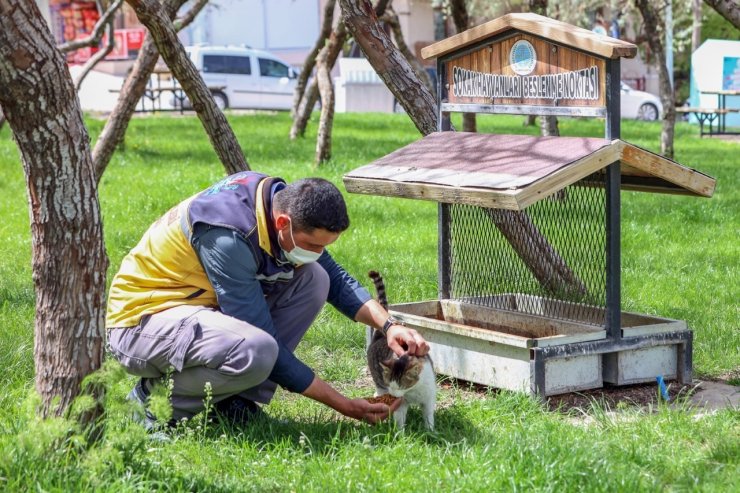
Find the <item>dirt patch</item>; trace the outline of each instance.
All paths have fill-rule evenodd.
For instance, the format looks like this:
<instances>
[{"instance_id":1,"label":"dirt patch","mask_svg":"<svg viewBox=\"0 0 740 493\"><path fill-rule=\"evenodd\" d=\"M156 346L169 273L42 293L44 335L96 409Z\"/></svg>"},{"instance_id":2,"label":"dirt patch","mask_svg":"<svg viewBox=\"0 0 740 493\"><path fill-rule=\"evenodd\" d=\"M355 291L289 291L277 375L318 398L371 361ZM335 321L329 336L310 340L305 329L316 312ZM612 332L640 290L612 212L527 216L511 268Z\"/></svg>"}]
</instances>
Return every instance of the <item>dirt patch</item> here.
<instances>
[{"instance_id":1,"label":"dirt patch","mask_svg":"<svg viewBox=\"0 0 740 493\"><path fill-rule=\"evenodd\" d=\"M595 402L605 406L610 409L626 406L644 408L657 406L659 402L663 401L656 382L621 386L612 386L608 385L602 388L560 395L550 396L547 401L548 408L553 411L558 410L562 412L568 412L575 409L583 410L588 408ZM680 384L676 381L667 382L668 392L671 402L680 397L690 396L695 392L696 384Z\"/></svg>"}]
</instances>

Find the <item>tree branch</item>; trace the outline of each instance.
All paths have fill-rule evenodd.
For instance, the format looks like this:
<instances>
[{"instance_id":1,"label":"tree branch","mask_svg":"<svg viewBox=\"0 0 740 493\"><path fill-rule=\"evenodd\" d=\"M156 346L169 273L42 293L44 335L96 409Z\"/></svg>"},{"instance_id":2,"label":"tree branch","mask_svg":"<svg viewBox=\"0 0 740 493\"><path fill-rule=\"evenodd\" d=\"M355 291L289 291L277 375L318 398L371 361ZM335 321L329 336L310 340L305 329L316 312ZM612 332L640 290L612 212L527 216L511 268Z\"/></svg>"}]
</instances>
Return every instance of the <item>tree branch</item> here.
<instances>
[{"instance_id":1,"label":"tree branch","mask_svg":"<svg viewBox=\"0 0 740 493\"><path fill-rule=\"evenodd\" d=\"M245 156L225 116L216 105L209 90L178 38L172 20L157 0L126 0L136 13L139 19L147 28L159 52L174 76L179 82L192 104L219 158L229 174L250 169Z\"/></svg>"},{"instance_id":2,"label":"tree branch","mask_svg":"<svg viewBox=\"0 0 740 493\"><path fill-rule=\"evenodd\" d=\"M107 119L93 150L93 159L96 179L100 180L116 148L123 139L129 122L139 101L145 92L147 84L158 60L159 54L151 36L147 34L135 62L128 75L121 90L116 106ZM187 0L164 0L163 5L166 13L170 18L174 18L178 11ZM180 24L183 28L188 24L184 21L190 18L190 14L196 9L197 4L182 18Z\"/></svg>"},{"instance_id":3,"label":"tree branch","mask_svg":"<svg viewBox=\"0 0 740 493\"><path fill-rule=\"evenodd\" d=\"M340 0L344 21L349 31L361 47L370 64L405 110L419 131L424 135L437 131L437 107L434 95L421 82L409 63L395 46L380 24L372 6L367 0Z\"/></svg>"},{"instance_id":4,"label":"tree branch","mask_svg":"<svg viewBox=\"0 0 740 493\"><path fill-rule=\"evenodd\" d=\"M117 10L121 7L123 0L115 0L108 8L99 19L90 35L85 38L64 43L58 46L58 49L63 53L67 53L79 49L96 45L99 43L104 31L105 26L107 25L109 20L113 22L113 17Z\"/></svg>"},{"instance_id":5,"label":"tree branch","mask_svg":"<svg viewBox=\"0 0 740 493\"><path fill-rule=\"evenodd\" d=\"M380 19L389 25L391 29L398 48L414 70L419 78L426 86L431 93L434 93L434 88L430 77L421 63L411 51L405 41L397 14L390 5Z\"/></svg>"},{"instance_id":6,"label":"tree branch","mask_svg":"<svg viewBox=\"0 0 740 493\"><path fill-rule=\"evenodd\" d=\"M316 59L320 51L325 45L332 31L332 25L334 17L334 12L336 0L328 0L323 11L323 19L319 35L316 42L311 51L307 56L301 71L296 82L291 110L291 116L295 118L299 111L304 97L308 81L316 64ZM291 134L291 139L295 138Z\"/></svg>"},{"instance_id":7,"label":"tree branch","mask_svg":"<svg viewBox=\"0 0 740 493\"><path fill-rule=\"evenodd\" d=\"M209 0L198 0L196 4L195 4L181 17L176 19L173 23L176 31L179 31L191 24L203 8L205 7Z\"/></svg>"},{"instance_id":8,"label":"tree branch","mask_svg":"<svg viewBox=\"0 0 740 493\"><path fill-rule=\"evenodd\" d=\"M712 8L729 22L734 25L735 28L740 29L740 9L736 0L704 0L704 2Z\"/></svg>"},{"instance_id":9,"label":"tree branch","mask_svg":"<svg viewBox=\"0 0 740 493\"><path fill-rule=\"evenodd\" d=\"M79 91L82 83L85 78L94 67L112 51L115 43L114 36L114 25L112 17L107 25L108 37L107 43L105 47L94 54L85 64L82 69L82 70L74 82L75 90Z\"/></svg>"}]
</instances>

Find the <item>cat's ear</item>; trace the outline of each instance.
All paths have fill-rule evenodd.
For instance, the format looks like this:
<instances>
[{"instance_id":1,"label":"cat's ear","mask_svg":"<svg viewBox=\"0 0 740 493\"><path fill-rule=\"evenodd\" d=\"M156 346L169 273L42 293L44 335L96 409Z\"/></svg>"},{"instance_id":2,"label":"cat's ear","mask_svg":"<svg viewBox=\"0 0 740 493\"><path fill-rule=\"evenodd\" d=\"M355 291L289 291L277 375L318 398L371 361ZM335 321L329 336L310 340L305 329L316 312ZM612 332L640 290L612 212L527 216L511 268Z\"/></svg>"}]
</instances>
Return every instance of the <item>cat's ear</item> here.
<instances>
[{"instance_id":1,"label":"cat's ear","mask_svg":"<svg viewBox=\"0 0 740 493\"><path fill-rule=\"evenodd\" d=\"M389 358L389 359L382 361L381 360L381 365L386 368L388 369L392 368L394 364L394 360L393 358Z\"/></svg>"},{"instance_id":2,"label":"cat's ear","mask_svg":"<svg viewBox=\"0 0 740 493\"><path fill-rule=\"evenodd\" d=\"M409 360L409 364L407 370L407 372L417 378L421 373L423 367L424 361L420 358L414 356L410 356Z\"/></svg>"}]
</instances>

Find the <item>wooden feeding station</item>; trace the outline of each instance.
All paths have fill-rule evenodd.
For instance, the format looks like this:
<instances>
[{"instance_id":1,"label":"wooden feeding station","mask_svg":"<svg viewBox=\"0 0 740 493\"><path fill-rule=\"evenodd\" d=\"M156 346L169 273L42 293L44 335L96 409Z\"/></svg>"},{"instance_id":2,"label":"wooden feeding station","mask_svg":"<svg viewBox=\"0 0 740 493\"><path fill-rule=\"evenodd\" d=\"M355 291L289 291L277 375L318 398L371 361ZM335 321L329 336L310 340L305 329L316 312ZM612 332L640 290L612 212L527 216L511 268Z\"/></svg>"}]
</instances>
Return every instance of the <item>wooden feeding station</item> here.
<instances>
[{"instance_id":1,"label":"wooden feeding station","mask_svg":"<svg viewBox=\"0 0 740 493\"><path fill-rule=\"evenodd\" d=\"M424 58L437 58L439 131L343 176L349 192L438 201L438 299L391 305L391 313L422 333L429 342L438 373L494 387L531 392L541 396L602 387L604 382L620 385L654 380L656 376L690 382L692 371L692 333L682 321L620 311L620 193L621 189L711 197L715 179L620 139L620 58L635 56L636 46L535 14L510 14L424 48ZM605 117L605 138L541 137L451 132L450 112L495 113Z\"/></svg>"}]
</instances>

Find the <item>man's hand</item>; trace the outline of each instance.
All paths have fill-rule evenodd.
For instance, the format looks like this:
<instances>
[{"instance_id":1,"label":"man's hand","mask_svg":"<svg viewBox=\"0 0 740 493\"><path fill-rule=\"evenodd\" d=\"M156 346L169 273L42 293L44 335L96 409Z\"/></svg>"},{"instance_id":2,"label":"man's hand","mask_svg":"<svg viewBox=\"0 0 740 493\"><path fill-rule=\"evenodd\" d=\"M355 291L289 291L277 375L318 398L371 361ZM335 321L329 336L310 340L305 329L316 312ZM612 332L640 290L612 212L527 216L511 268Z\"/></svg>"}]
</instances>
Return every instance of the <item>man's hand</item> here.
<instances>
[{"instance_id":1,"label":"man's hand","mask_svg":"<svg viewBox=\"0 0 740 493\"><path fill-rule=\"evenodd\" d=\"M420 357L426 355L429 351L429 345L424 339L416 330L400 325L392 325L387 332L387 340L388 346L398 357L406 353L411 355Z\"/></svg>"},{"instance_id":2,"label":"man's hand","mask_svg":"<svg viewBox=\"0 0 740 493\"><path fill-rule=\"evenodd\" d=\"M400 406L402 399L398 398L389 406L383 403L371 403L364 399L349 399L338 392L325 382L318 377L314 377L314 379L307 389L301 394L305 396L322 403L334 409L344 415L352 418L374 424L386 419Z\"/></svg>"},{"instance_id":3,"label":"man's hand","mask_svg":"<svg viewBox=\"0 0 740 493\"><path fill-rule=\"evenodd\" d=\"M371 403L362 398L349 400L347 409L343 412L346 416L373 424L386 420L401 404L403 398L396 398L394 402L389 406L383 403Z\"/></svg>"}]
</instances>

